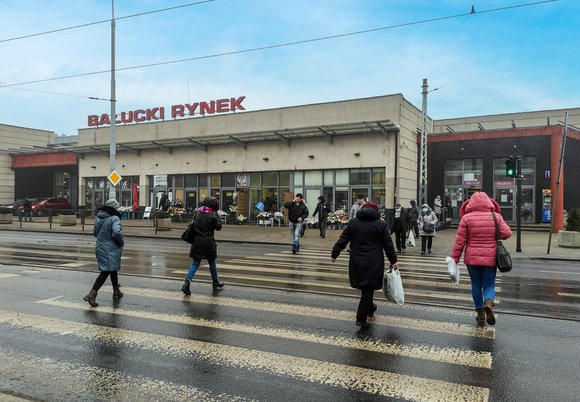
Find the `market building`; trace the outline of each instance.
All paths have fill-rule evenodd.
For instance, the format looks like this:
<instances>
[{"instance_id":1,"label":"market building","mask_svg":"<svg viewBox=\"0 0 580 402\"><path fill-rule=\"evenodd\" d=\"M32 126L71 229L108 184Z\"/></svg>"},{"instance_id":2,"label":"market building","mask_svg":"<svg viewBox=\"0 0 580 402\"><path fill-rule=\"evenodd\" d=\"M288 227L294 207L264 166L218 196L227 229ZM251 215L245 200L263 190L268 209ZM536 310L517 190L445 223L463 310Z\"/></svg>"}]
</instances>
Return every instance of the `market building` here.
<instances>
[{"instance_id":1,"label":"market building","mask_svg":"<svg viewBox=\"0 0 580 402\"><path fill-rule=\"evenodd\" d=\"M244 96L204 102L193 105L175 105L170 108L172 120L160 120L160 116L169 114L161 107L121 113L116 131L117 143L116 167L123 180L118 187L117 198L124 207L133 205L133 187L138 186L139 206L156 206L163 191L188 210L195 208L207 195L219 198L221 210L228 211L235 202L238 213L254 219L258 211L254 206L261 201L269 212L279 211L285 201L292 199L294 194L301 192L312 210L321 194L337 209L348 209L358 193L384 207L392 208L397 200L407 204L416 197L418 148L416 129L422 125L422 113L400 94L377 97L255 111L235 111L243 108ZM110 126L79 129L78 144L67 149L78 157L79 204L93 211L107 199L108 189ZM108 124L106 115L89 116L89 125ZM151 121L123 125L123 120L137 117Z\"/></svg>"}]
</instances>

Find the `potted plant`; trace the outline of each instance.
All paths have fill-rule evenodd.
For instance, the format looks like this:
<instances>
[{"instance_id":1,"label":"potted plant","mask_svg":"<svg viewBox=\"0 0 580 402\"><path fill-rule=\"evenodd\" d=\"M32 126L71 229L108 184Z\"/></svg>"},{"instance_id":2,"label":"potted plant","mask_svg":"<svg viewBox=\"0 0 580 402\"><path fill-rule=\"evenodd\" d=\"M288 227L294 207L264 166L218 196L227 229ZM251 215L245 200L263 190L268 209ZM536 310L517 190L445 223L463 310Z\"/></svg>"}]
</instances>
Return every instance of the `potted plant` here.
<instances>
[{"instance_id":1,"label":"potted plant","mask_svg":"<svg viewBox=\"0 0 580 402\"><path fill-rule=\"evenodd\" d=\"M165 211L156 211L155 214L156 223L157 227L157 230L170 230L171 228L171 215L169 212Z\"/></svg>"},{"instance_id":2,"label":"potted plant","mask_svg":"<svg viewBox=\"0 0 580 402\"><path fill-rule=\"evenodd\" d=\"M74 210L70 209L65 209L60 212L59 216L59 220L60 226L75 226L76 224L76 214Z\"/></svg>"},{"instance_id":3,"label":"potted plant","mask_svg":"<svg viewBox=\"0 0 580 402\"><path fill-rule=\"evenodd\" d=\"M559 231L558 242L559 247L569 247L580 248L580 208L572 208L568 213L566 223L565 230Z\"/></svg>"},{"instance_id":4,"label":"potted plant","mask_svg":"<svg viewBox=\"0 0 580 402\"><path fill-rule=\"evenodd\" d=\"M244 224L247 219L243 214L238 214L236 218L236 224L240 224L238 225Z\"/></svg>"},{"instance_id":5,"label":"potted plant","mask_svg":"<svg viewBox=\"0 0 580 402\"><path fill-rule=\"evenodd\" d=\"M13 216L12 209L3 207L0 207L0 223L12 223L13 221Z\"/></svg>"}]
</instances>

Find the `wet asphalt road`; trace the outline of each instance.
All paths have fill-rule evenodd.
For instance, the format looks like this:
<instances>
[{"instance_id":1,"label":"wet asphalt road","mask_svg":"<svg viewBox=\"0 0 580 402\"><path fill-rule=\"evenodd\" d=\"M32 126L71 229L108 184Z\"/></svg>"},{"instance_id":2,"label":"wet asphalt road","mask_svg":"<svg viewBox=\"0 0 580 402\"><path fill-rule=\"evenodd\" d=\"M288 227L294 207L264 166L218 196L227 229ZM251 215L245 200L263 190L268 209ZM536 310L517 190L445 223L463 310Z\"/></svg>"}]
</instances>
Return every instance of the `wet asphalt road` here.
<instances>
[{"instance_id":1,"label":"wet asphalt road","mask_svg":"<svg viewBox=\"0 0 580 402\"><path fill-rule=\"evenodd\" d=\"M520 259L513 273L498 279L498 322L495 328L478 328L474 325L467 277L458 286L450 284L442 257L401 256L407 304L399 307L375 295L379 307L370 330L360 331L354 326L355 292L347 286L346 257L330 264L327 250L304 250L295 257L285 247L228 243L219 244L218 271L226 286L223 291L211 291L207 266L200 267L189 298L178 292L189 263L186 244L176 240L130 239L125 247L121 280L126 296L114 303L108 283L99 294L100 307L91 310L81 299L96 278L93 239L87 236L3 232L0 236L0 400L9 395L48 401L81 400L412 400L575 401L579 393L580 349L580 263Z\"/></svg>"}]
</instances>

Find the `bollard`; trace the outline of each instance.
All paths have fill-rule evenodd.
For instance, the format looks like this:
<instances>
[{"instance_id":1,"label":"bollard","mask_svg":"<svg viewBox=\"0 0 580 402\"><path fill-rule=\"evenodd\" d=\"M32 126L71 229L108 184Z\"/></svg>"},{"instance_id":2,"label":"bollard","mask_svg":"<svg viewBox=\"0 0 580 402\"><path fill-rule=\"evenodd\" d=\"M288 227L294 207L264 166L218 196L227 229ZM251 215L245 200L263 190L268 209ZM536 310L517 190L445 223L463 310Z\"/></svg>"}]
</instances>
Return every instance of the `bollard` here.
<instances>
[{"instance_id":1,"label":"bollard","mask_svg":"<svg viewBox=\"0 0 580 402\"><path fill-rule=\"evenodd\" d=\"M19 223L19 227L22 228L23 215L23 211L19 209L18 212Z\"/></svg>"},{"instance_id":2,"label":"bollard","mask_svg":"<svg viewBox=\"0 0 580 402\"><path fill-rule=\"evenodd\" d=\"M51 231L52 229L52 210L49 209L48 212L49 228Z\"/></svg>"}]
</instances>

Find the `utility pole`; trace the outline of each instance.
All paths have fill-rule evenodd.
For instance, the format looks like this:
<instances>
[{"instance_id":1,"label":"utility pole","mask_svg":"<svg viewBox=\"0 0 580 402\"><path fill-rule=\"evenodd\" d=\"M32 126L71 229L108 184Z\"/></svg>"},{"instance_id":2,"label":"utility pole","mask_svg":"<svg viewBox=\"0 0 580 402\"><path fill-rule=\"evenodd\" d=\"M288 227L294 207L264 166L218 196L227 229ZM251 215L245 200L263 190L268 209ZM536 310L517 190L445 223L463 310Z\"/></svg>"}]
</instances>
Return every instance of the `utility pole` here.
<instances>
[{"instance_id":1,"label":"utility pole","mask_svg":"<svg viewBox=\"0 0 580 402\"><path fill-rule=\"evenodd\" d=\"M111 122L110 143L110 154L109 173L113 172L116 168L116 92L115 69L115 28L114 5L114 0L112 0L111 38L111 111L110 118ZM109 182L109 199L116 199L115 185Z\"/></svg>"},{"instance_id":2,"label":"utility pole","mask_svg":"<svg viewBox=\"0 0 580 402\"><path fill-rule=\"evenodd\" d=\"M521 192L523 176L522 173L522 153L523 152L519 151L516 157L516 236L516 252L522 252L521 245Z\"/></svg>"},{"instance_id":3,"label":"utility pole","mask_svg":"<svg viewBox=\"0 0 580 402\"><path fill-rule=\"evenodd\" d=\"M420 172L419 181L420 179L419 188L419 205L427 204L427 98L428 90L427 79L423 79L422 92L422 125L420 143Z\"/></svg>"}]
</instances>

